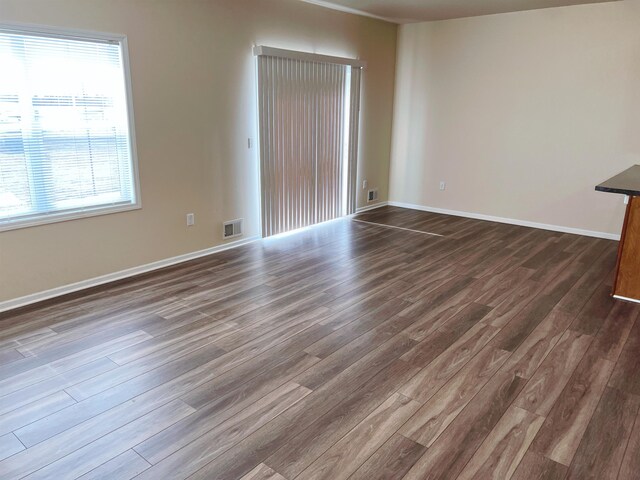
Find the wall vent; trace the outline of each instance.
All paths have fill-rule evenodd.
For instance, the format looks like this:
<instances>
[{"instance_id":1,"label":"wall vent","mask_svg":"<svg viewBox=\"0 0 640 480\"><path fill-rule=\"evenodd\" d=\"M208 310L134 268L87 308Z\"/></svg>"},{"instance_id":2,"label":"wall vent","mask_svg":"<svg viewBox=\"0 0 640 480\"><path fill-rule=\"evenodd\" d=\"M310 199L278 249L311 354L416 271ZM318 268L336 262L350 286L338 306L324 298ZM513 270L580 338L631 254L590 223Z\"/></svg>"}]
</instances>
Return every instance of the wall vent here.
<instances>
[{"instance_id":1,"label":"wall vent","mask_svg":"<svg viewBox=\"0 0 640 480\"><path fill-rule=\"evenodd\" d=\"M243 219L235 219L237 220L228 221L223 224L223 238L226 239L236 237L242 235L242 227Z\"/></svg>"},{"instance_id":2,"label":"wall vent","mask_svg":"<svg viewBox=\"0 0 640 480\"><path fill-rule=\"evenodd\" d=\"M372 189L367 191L367 202L372 202L377 200L378 198L378 190L376 189Z\"/></svg>"}]
</instances>

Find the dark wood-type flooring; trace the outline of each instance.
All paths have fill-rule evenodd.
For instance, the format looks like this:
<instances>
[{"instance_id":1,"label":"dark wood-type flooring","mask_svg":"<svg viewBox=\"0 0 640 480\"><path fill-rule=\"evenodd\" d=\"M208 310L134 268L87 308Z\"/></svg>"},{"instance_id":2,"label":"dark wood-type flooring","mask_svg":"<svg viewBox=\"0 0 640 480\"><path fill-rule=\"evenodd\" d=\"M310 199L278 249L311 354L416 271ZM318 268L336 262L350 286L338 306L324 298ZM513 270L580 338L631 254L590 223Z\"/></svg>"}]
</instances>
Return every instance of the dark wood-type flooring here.
<instances>
[{"instance_id":1,"label":"dark wood-type flooring","mask_svg":"<svg viewBox=\"0 0 640 480\"><path fill-rule=\"evenodd\" d=\"M29 309L2 315L0 322L0 478L59 479L328 479L636 479L640 477L640 306L611 300L610 294L617 242L389 207L385 207L285 237L265 240Z\"/></svg>"}]
</instances>

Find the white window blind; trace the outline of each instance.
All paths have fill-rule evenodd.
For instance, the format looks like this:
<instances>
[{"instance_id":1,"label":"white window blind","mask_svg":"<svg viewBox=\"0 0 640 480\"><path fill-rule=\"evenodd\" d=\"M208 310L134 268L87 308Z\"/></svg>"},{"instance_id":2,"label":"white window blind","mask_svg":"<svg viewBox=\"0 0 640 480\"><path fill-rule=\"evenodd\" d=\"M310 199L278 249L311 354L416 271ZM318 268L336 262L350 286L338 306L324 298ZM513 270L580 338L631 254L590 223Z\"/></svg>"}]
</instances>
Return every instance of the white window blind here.
<instances>
[{"instance_id":1,"label":"white window blind","mask_svg":"<svg viewBox=\"0 0 640 480\"><path fill-rule=\"evenodd\" d=\"M137 179L129 113L123 39L85 38L28 31L0 29L0 155L0 230L132 208L138 206Z\"/></svg>"},{"instance_id":2,"label":"white window blind","mask_svg":"<svg viewBox=\"0 0 640 480\"><path fill-rule=\"evenodd\" d=\"M256 47L255 52L258 57L258 90L260 141L262 232L265 237L321 222L354 212L356 201L356 173L358 145L361 61L261 47Z\"/></svg>"}]
</instances>

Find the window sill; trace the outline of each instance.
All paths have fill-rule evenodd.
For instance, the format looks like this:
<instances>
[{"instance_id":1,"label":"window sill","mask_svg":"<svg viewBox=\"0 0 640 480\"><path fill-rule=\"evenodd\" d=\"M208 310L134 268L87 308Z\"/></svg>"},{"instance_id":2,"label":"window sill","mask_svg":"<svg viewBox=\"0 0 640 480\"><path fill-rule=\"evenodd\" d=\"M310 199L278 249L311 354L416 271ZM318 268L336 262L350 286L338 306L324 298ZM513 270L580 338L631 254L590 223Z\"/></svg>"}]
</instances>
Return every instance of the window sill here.
<instances>
[{"instance_id":1,"label":"window sill","mask_svg":"<svg viewBox=\"0 0 640 480\"><path fill-rule=\"evenodd\" d=\"M87 209L63 212L56 214L51 214L39 217L29 218L13 221L4 221L0 220L0 232L20 229L43 225L56 223L91 217L99 216L141 209L142 207L140 202L133 204L123 205L108 207L99 207L91 209Z\"/></svg>"}]
</instances>

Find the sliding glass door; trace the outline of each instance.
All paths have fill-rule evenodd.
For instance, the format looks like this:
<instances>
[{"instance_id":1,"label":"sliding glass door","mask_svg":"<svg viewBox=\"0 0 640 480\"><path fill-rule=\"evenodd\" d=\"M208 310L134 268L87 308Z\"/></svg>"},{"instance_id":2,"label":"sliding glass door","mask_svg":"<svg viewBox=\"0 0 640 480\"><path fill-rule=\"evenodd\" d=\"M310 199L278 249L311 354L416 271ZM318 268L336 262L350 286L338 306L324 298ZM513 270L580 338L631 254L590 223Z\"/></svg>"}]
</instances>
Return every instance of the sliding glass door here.
<instances>
[{"instance_id":1,"label":"sliding glass door","mask_svg":"<svg viewBox=\"0 0 640 480\"><path fill-rule=\"evenodd\" d=\"M358 125L361 69L357 66L335 62L340 59L259 47L258 60L258 98L260 141L262 232L265 237L336 218L354 212L355 206Z\"/></svg>"}]
</instances>

